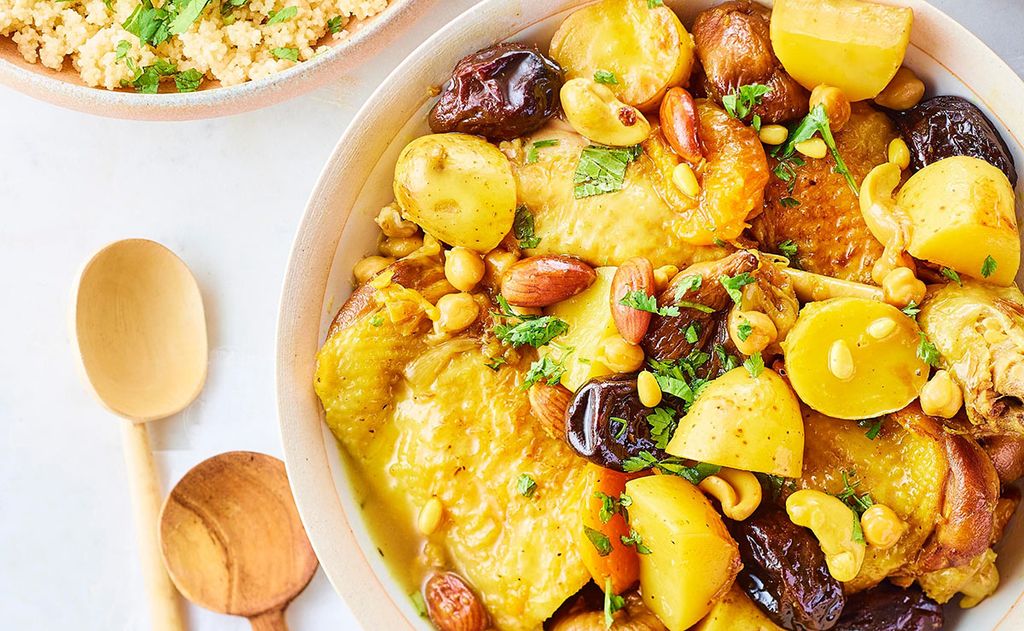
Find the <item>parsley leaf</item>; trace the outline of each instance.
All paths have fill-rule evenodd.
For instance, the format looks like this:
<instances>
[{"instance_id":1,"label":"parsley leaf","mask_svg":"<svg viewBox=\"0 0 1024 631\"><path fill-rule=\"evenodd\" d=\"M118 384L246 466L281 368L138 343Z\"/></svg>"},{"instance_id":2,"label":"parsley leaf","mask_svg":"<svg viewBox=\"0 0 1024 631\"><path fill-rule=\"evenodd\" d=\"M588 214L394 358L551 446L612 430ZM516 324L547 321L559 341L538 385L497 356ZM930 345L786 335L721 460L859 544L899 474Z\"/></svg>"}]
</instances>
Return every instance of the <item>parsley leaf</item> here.
<instances>
[{"instance_id":1,"label":"parsley leaf","mask_svg":"<svg viewBox=\"0 0 1024 631\"><path fill-rule=\"evenodd\" d=\"M736 357L727 354L724 346L720 344L716 344L714 348L715 353L717 356L724 372L727 372L739 366L739 362Z\"/></svg>"},{"instance_id":2,"label":"parsley leaf","mask_svg":"<svg viewBox=\"0 0 1024 631\"><path fill-rule=\"evenodd\" d=\"M765 367L763 359L760 352L756 352L747 358L743 363L743 367L747 369L747 370L753 378L759 377L762 373Z\"/></svg>"},{"instance_id":3,"label":"parsley leaf","mask_svg":"<svg viewBox=\"0 0 1024 631\"><path fill-rule=\"evenodd\" d=\"M178 6L178 13L169 24L168 29L170 34L175 35L186 32L194 22L196 22L211 0L178 0L175 6Z\"/></svg>"},{"instance_id":4,"label":"parsley leaf","mask_svg":"<svg viewBox=\"0 0 1024 631\"><path fill-rule=\"evenodd\" d=\"M569 327L566 322L553 316L534 316L520 315L513 313L507 301L500 294L497 298L501 311L493 315L499 319L517 321L513 323L496 323L493 327L493 332L498 339L515 347L526 345L538 347L548 343L554 338L567 332Z\"/></svg>"},{"instance_id":5,"label":"parsley leaf","mask_svg":"<svg viewBox=\"0 0 1024 631\"><path fill-rule=\"evenodd\" d=\"M933 343L927 337L924 332L919 332L919 344L916 351L916 356L926 363L931 366L937 366L940 358L939 352Z\"/></svg>"},{"instance_id":6,"label":"parsley leaf","mask_svg":"<svg viewBox=\"0 0 1024 631\"><path fill-rule=\"evenodd\" d=\"M796 257L798 250L798 246L791 240L785 240L777 245L778 251L784 256L792 261Z\"/></svg>"},{"instance_id":7,"label":"parsley leaf","mask_svg":"<svg viewBox=\"0 0 1024 631\"><path fill-rule=\"evenodd\" d=\"M275 58L285 60L296 61L298 60L299 50L296 48L286 47L272 48L272 53Z\"/></svg>"},{"instance_id":8,"label":"parsley leaf","mask_svg":"<svg viewBox=\"0 0 1024 631\"><path fill-rule=\"evenodd\" d=\"M613 436L617 440L621 440L624 435L625 435L628 428L628 423L625 419L618 417L610 417L610 421L618 422L620 426Z\"/></svg>"},{"instance_id":9,"label":"parsley leaf","mask_svg":"<svg viewBox=\"0 0 1024 631\"><path fill-rule=\"evenodd\" d=\"M343 17L339 15L328 19L327 24L328 29L331 34L336 34L342 31L345 25L345 21Z\"/></svg>"},{"instance_id":10,"label":"parsley leaf","mask_svg":"<svg viewBox=\"0 0 1024 631\"><path fill-rule=\"evenodd\" d=\"M705 313L713 313L714 309L708 306L698 303L686 300L677 300L675 306L679 308L687 308L696 310Z\"/></svg>"},{"instance_id":11,"label":"parsley leaf","mask_svg":"<svg viewBox=\"0 0 1024 631\"><path fill-rule=\"evenodd\" d=\"M745 320L739 324L737 328L737 334L740 341L746 341L752 333L752 325L747 321Z\"/></svg>"},{"instance_id":12,"label":"parsley leaf","mask_svg":"<svg viewBox=\"0 0 1024 631\"><path fill-rule=\"evenodd\" d=\"M663 6L663 0L647 0L647 5L649 9L652 9L658 7Z\"/></svg>"},{"instance_id":13,"label":"parsley leaf","mask_svg":"<svg viewBox=\"0 0 1024 631\"><path fill-rule=\"evenodd\" d=\"M537 486L533 478L528 474L519 474L517 481L517 492L524 497L529 498L533 496Z\"/></svg>"},{"instance_id":14,"label":"parsley leaf","mask_svg":"<svg viewBox=\"0 0 1024 631\"><path fill-rule=\"evenodd\" d=\"M625 177L627 166L639 157L642 150L640 145L626 148L614 148L591 145L582 150L574 175L574 195L577 199L621 190Z\"/></svg>"},{"instance_id":15,"label":"parsley leaf","mask_svg":"<svg viewBox=\"0 0 1024 631\"><path fill-rule=\"evenodd\" d=\"M681 279L677 285L675 291L675 298L680 299L688 292L697 290L701 287L703 280L703 276L696 274L692 275L689 275Z\"/></svg>"},{"instance_id":16,"label":"parsley leaf","mask_svg":"<svg viewBox=\"0 0 1024 631\"><path fill-rule=\"evenodd\" d=\"M997 267L997 263L995 259L990 255L988 255L983 262L981 269L981 273L984 278L988 278L990 276L996 271Z\"/></svg>"},{"instance_id":17,"label":"parsley leaf","mask_svg":"<svg viewBox=\"0 0 1024 631\"><path fill-rule=\"evenodd\" d=\"M620 494L618 498L614 497L600 491L596 491L593 496L601 501L602 505L599 511L599 518L602 523L608 523L614 515L621 513L624 518L628 520L628 513L626 509L633 504L630 496L624 493Z\"/></svg>"},{"instance_id":18,"label":"parsley leaf","mask_svg":"<svg viewBox=\"0 0 1024 631\"><path fill-rule=\"evenodd\" d=\"M775 173L781 179L788 182L793 178L782 177L779 170L785 160L789 160L795 152L796 145L810 139L819 133L829 150L836 164L835 172L844 176L850 189L855 195L859 195L858 187L845 163L839 153L830 128L828 116L823 104L818 103L810 112L791 132L786 142L773 150L772 155L780 160L780 164L776 167ZM789 176L795 175L790 171Z\"/></svg>"},{"instance_id":19,"label":"parsley leaf","mask_svg":"<svg viewBox=\"0 0 1024 631\"><path fill-rule=\"evenodd\" d=\"M787 196L779 200L780 205L785 208L791 208L798 207L801 205L799 201L792 197Z\"/></svg>"},{"instance_id":20,"label":"parsley leaf","mask_svg":"<svg viewBox=\"0 0 1024 631\"><path fill-rule=\"evenodd\" d=\"M409 594L410 598L413 603L413 605L420 617L426 618L428 614L425 600L421 592L417 591Z\"/></svg>"},{"instance_id":21,"label":"parsley leaf","mask_svg":"<svg viewBox=\"0 0 1024 631\"><path fill-rule=\"evenodd\" d=\"M631 528L628 536L624 535L620 536L620 539L625 546L634 546L638 554L645 555L651 554L651 549L644 545L642 538L636 530Z\"/></svg>"},{"instance_id":22,"label":"parsley leaf","mask_svg":"<svg viewBox=\"0 0 1024 631\"><path fill-rule=\"evenodd\" d=\"M858 421L858 425L862 428L868 428L864 435L870 440L874 440L879 434L881 430L883 422L883 418L880 418L874 419L867 419Z\"/></svg>"},{"instance_id":23,"label":"parsley leaf","mask_svg":"<svg viewBox=\"0 0 1024 631\"><path fill-rule=\"evenodd\" d=\"M916 319L917 315L921 310L913 300L908 305L901 310L904 314L913 319Z\"/></svg>"},{"instance_id":24,"label":"parsley leaf","mask_svg":"<svg viewBox=\"0 0 1024 631\"><path fill-rule=\"evenodd\" d=\"M599 69L595 71L593 78L596 83L611 85L618 85L619 81L614 73L606 70Z\"/></svg>"},{"instance_id":25,"label":"parsley leaf","mask_svg":"<svg viewBox=\"0 0 1024 631\"><path fill-rule=\"evenodd\" d=\"M536 163L539 159L539 154L538 149L552 146L556 146L560 143L558 139L546 139L532 142L526 154L525 160L525 164L531 164Z\"/></svg>"},{"instance_id":26,"label":"parsley leaf","mask_svg":"<svg viewBox=\"0 0 1024 631\"><path fill-rule=\"evenodd\" d=\"M513 233L518 241L520 248L525 249L535 248L540 244L541 239L535 235L535 230L534 215L525 204L520 204L515 211L515 216L513 224Z\"/></svg>"},{"instance_id":27,"label":"parsley leaf","mask_svg":"<svg viewBox=\"0 0 1024 631\"><path fill-rule=\"evenodd\" d=\"M864 493L858 496L856 490L860 483L857 479L857 474L855 470L847 471L842 469L841 476L844 483L844 488L835 496L850 507L855 513L857 517L874 504L874 500L869 493Z\"/></svg>"},{"instance_id":28,"label":"parsley leaf","mask_svg":"<svg viewBox=\"0 0 1024 631\"><path fill-rule=\"evenodd\" d=\"M584 526L584 531L587 537L595 548L600 556L604 557L611 553L612 549L612 545L608 537L601 532L587 526Z\"/></svg>"},{"instance_id":29,"label":"parsley leaf","mask_svg":"<svg viewBox=\"0 0 1024 631\"><path fill-rule=\"evenodd\" d=\"M650 435L655 441L655 447L662 450L666 448L677 426L677 421L675 417L675 413L672 409L663 407L657 407L652 414L648 415L646 419L650 427Z\"/></svg>"},{"instance_id":30,"label":"parsley leaf","mask_svg":"<svg viewBox=\"0 0 1024 631\"><path fill-rule=\"evenodd\" d=\"M942 267L940 271L943 276L954 282L956 282L959 286L963 286L962 281L957 271L951 268L947 267Z\"/></svg>"},{"instance_id":31,"label":"parsley leaf","mask_svg":"<svg viewBox=\"0 0 1024 631\"><path fill-rule=\"evenodd\" d=\"M204 76L201 72L193 68L178 73L174 78L176 88L179 93L189 92L193 92L197 90L201 84Z\"/></svg>"},{"instance_id":32,"label":"parsley leaf","mask_svg":"<svg viewBox=\"0 0 1024 631\"><path fill-rule=\"evenodd\" d=\"M619 304L625 306L641 311L649 312L657 315L674 317L680 314L679 308L675 306L670 306L658 307L656 297L647 295L643 290L635 290L627 293L619 302Z\"/></svg>"},{"instance_id":33,"label":"parsley leaf","mask_svg":"<svg viewBox=\"0 0 1024 631\"><path fill-rule=\"evenodd\" d=\"M612 580L610 576L606 578L604 592L604 617L606 629L610 629L614 622L613 614L620 610L626 605L623 597L615 594L612 590Z\"/></svg>"},{"instance_id":34,"label":"parsley leaf","mask_svg":"<svg viewBox=\"0 0 1024 631\"><path fill-rule=\"evenodd\" d=\"M787 157L781 158L773 169L773 174L780 180L786 183L788 192L791 196L794 191L797 181L797 176L796 169L805 165L807 163L800 156L795 153Z\"/></svg>"},{"instance_id":35,"label":"parsley leaf","mask_svg":"<svg viewBox=\"0 0 1024 631\"><path fill-rule=\"evenodd\" d=\"M754 83L752 84L740 86L733 92L727 95L722 98L722 105L729 115L736 119L743 120L750 114L753 108L761 102L762 97L771 92L772 88L766 85Z\"/></svg>"},{"instance_id":36,"label":"parsley leaf","mask_svg":"<svg viewBox=\"0 0 1024 631\"><path fill-rule=\"evenodd\" d=\"M370 324L375 327L379 327L383 325L384 319L382 315L378 313L372 317L369 321Z\"/></svg>"},{"instance_id":37,"label":"parsley leaf","mask_svg":"<svg viewBox=\"0 0 1024 631\"><path fill-rule=\"evenodd\" d=\"M485 361L485 365L493 371L497 372L500 368L500 366L507 364L507 359L503 356L497 356Z\"/></svg>"},{"instance_id":38,"label":"parsley leaf","mask_svg":"<svg viewBox=\"0 0 1024 631\"><path fill-rule=\"evenodd\" d=\"M726 290L728 294L736 304L740 304L742 297L741 288L745 286L756 282L754 278L747 271L730 278L724 275L719 276L719 281Z\"/></svg>"},{"instance_id":39,"label":"parsley leaf","mask_svg":"<svg viewBox=\"0 0 1024 631\"><path fill-rule=\"evenodd\" d=\"M130 83L140 93L154 94L158 92L160 81L162 77L174 75L178 70L175 64L166 60L158 59L151 65L139 70L129 58L124 59L134 74L134 77Z\"/></svg>"},{"instance_id":40,"label":"parsley leaf","mask_svg":"<svg viewBox=\"0 0 1024 631\"><path fill-rule=\"evenodd\" d=\"M708 477L716 474L721 470L721 466L700 462L688 467L682 459L670 457L660 461L648 451L641 451L639 455L623 460L623 472L631 473L653 468L665 474L677 475L696 485Z\"/></svg>"},{"instance_id":41,"label":"parsley leaf","mask_svg":"<svg viewBox=\"0 0 1024 631\"><path fill-rule=\"evenodd\" d=\"M701 330L700 324L696 322L692 322L684 331L684 337L687 342L691 344L694 344L698 342Z\"/></svg>"},{"instance_id":42,"label":"parsley leaf","mask_svg":"<svg viewBox=\"0 0 1024 631\"><path fill-rule=\"evenodd\" d=\"M117 44L115 48L116 55L115 57L115 61L120 61L126 58L127 54L131 51L131 43L127 40L120 40Z\"/></svg>"},{"instance_id":43,"label":"parsley leaf","mask_svg":"<svg viewBox=\"0 0 1024 631\"><path fill-rule=\"evenodd\" d=\"M296 16L298 10L296 6L287 6L278 11L271 11L266 25L271 25L281 23L290 20Z\"/></svg>"},{"instance_id":44,"label":"parsley leaf","mask_svg":"<svg viewBox=\"0 0 1024 631\"><path fill-rule=\"evenodd\" d=\"M138 37L140 42L155 47L167 40L170 36L168 24L173 17L169 11L164 8L155 8L150 0L143 0L122 24L122 28ZM172 2L167 6L174 6Z\"/></svg>"},{"instance_id":45,"label":"parsley leaf","mask_svg":"<svg viewBox=\"0 0 1024 631\"><path fill-rule=\"evenodd\" d=\"M853 525L852 540L856 543L865 543L863 532L861 525L859 516L854 511L853 518Z\"/></svg>"},{"instance_id":46,"label":"parsley leaf","mask_svg":"<svg viewBox=\"0 0 1024 631\"><path fill-rule=\"evenodd\" d=\"M557 362L546 356L533 362L526 374L521 389L526 390L538 382L543 381L550 385L557 385L565 372L566 368L564 364L565 355Z\"/></svg>"}]
</instances>

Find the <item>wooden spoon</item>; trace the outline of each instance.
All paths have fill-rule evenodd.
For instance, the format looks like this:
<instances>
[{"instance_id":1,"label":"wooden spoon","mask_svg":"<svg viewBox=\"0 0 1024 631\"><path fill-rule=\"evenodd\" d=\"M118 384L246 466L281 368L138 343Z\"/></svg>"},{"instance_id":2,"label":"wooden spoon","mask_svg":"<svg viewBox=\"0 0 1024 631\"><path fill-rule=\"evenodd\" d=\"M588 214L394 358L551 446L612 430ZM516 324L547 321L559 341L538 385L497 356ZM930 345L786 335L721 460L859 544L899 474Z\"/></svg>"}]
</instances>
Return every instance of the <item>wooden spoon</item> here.
<instances>
[{"instance_id":1,"label":"wooden spoon","mask_svg":"<svg viewBox=\"0 0 1024 631\"><path fill-rule=\"evenodd\" d=\"M201 391L207 372L207 337L203 304L196 281L185 264L167 248L148 240L134 239L116 242L104 248L89 261L80 278L76 303L76 334L81 358L89 381L104 405L123 418L122 436L143 571L149 597L153 629L160 631L183 631L185 627L180 601L161 561L157 543L157 519L162 495L145 422L170 416L185 408Z\"/></svg>"},{"instance_id":2,"label":"wooden spoon","mask_svg":"<svg viewBox=\"0 0 1024 631\"><path fill-rule=\"evenodd\" d=\"M283 462L270 456L251 452L228 452L209 459L194 467L179 481L166 500L160 518L160 542L166 565L176 586L191 601L213 611L247 617L255 631L285 631L284 609L308 584L316 571L318 563L300 520L290 489Z\"/></svg>"}]
</instances>

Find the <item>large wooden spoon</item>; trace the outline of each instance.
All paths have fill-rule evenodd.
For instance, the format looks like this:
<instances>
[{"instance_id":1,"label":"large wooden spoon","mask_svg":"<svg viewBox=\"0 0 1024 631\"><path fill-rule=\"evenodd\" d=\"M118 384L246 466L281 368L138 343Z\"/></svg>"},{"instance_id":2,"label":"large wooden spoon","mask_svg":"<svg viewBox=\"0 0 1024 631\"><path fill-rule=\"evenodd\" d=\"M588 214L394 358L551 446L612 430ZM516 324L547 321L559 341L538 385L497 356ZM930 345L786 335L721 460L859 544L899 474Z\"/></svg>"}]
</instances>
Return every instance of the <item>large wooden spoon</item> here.
<instances>
[{"instance_id":1,"label":"large wooden spoon","mask_svg":"<svg viewBox=\"0 0 1024 631\"><path fill-rule=\"evenodd\" d=\"M166 565L176 586L191 601L213 611L247 617L255 631L285 631L284 609L307 585L316 571L318 563L298 515L290 489L283 462L270 456L251 452L228 452L209 459L194 467L179 481L166 500L160 518L160 541Z\"/></svg>"},{"instance_id":2,"label":"large wooden spoon","mask_svg":"<svg viewBox=\"0 0 1024 631\"><path fill-rule=\"evenodd\" d=\"M149 594L153 630L182 631L185 627L180 600L163 567L157 544L156 525L162 495L145 422L168 417L185 408L201 391L207 372L207 337L203 304L196 281L185 264L172 251L150 240L134 239L116 242L99 251L86 265L79 282L76 304L76 333L81 358L90 383L103 403L122 418L122 435L145 583Z\"/></svg>"}]
</instances>

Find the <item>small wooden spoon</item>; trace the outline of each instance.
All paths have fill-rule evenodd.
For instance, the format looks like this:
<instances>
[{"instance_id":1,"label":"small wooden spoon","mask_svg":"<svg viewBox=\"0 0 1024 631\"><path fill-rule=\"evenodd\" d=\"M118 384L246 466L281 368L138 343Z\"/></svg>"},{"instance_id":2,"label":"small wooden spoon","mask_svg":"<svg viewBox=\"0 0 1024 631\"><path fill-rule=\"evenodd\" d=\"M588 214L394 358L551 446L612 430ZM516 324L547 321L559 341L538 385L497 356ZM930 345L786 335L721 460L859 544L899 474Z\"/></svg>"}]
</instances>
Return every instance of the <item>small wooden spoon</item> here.
<instances>
[{"instance_id":1,"label":"small wooden spoon","mask_svg":"<svg viewBox=\"0 0 1024 631\"><path fill-rule=\"evenodd\" d=\"M247 617L255 631L285 631L284 609L309 583L319 565L300 520L290 489L283 462L270 456L251 452L228 452L209 459L192 468L178 483L165 501L160 518L160 542L166 565L176 586L190 601L216 612Z\"/></svg>"},{"instance_id":2,"label":"small wooden spoon","mask_svg":"<svg viewBox=\"0 0 1024 631\"><path fill-rule=\"evenodd\" d=\"M150 240L134 239L116 242L99 251L87 264L80 278L76 302L76 334L81 358L89 380L101 401L113 412L123 417L122 436L143 571L150 602L152 628L159 631L183 631L185 627L181 602L161 562L156 535L157 518L162 495L145 422L168 417L185 408L201 391L207 372L207 337L203 304L196 281L185 264L172 251Z\"/></svg>"}]
</instances>

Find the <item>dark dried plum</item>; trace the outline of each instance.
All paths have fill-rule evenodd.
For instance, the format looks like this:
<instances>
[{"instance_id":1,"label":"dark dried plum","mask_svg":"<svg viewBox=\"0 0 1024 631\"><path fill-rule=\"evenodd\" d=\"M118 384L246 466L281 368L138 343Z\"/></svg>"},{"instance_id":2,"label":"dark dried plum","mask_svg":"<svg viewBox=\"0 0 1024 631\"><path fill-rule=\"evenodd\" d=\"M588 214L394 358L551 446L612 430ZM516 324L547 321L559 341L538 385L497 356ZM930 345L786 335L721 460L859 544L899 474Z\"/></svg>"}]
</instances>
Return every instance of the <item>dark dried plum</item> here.
<instances>
[{"instance_id":1,"label":"dark dried plum","mask_svg":"<svg viewBox=\"0 0 1024 631\"><path fill-rule=\"evenodd\" d=\"M434 133L459 132L481 135L492 139L507 140L526 134L537 129L558 112L558 97L563 81L563 71L557 63L543 55L536 46L517 43L501 43L468 55L457 64L429 115L429 126Z\"/></svg>"},{"instance_id":2,"label":"dark dried plum","mask_svg":"<svg viewBox=\"0 0 1024 631\"><path fill-rule=\"evenodd\" d=\"M848 599L839 622L832 631L937 631L943 628L944 620L942 607L923 593L919 587L913 586L904 589L884 581L874 588L851 595Z\"/></svg>"},{"instance_id":3,"label":"dark dried plum","mask_svg":"<svg viewBox=\"0 0 1024 631\"><path fill-rule=\"evenodd\" d=\"M1017 182L1017 174L1013 158L1005 142L995 127L982 111L972 103L958 96L939 96L922 102L908 111L892 113L896 124L910 149L912 169L916 171L927 165L951 156L970 156L984 160L1002 170L1014 187Z\"/></svg>"},{"instance_id":4,"label":"dark dried plum","mask_svg":"<svg viewBox=\"0 0 1024 631\"><path fill-rule=\"evenodd\" d=\"M762 509L743 522L727 521L728 528L739 546L743 567L737 578L737 583L764 612L778 625L796 631L824 631L835 626L844 607L845 599L840 583L829 574L824 555L817 541L809 531L792 523L783 510L772 507Z\"/></svg>"},{"instance_id":5,"label":"dark dried plum","mask_svg":"<svg viewBox=\"0 0 1024 631\"><path fill-rule=\"evenodd\" d=\"M651 426L647 419L653 412L641 403L637 391L635 374L620 374L592 379L579 389L569 407L566 415L568 440L571 447L583 457L604 467L621 471L625 460L646 451L660 459L667 457L665 452L656 447L656 438L651 436ZM662 407L670 405L667 400ZM680 410L675 410L677 419Z\"/></svg>"}]
</instances>

